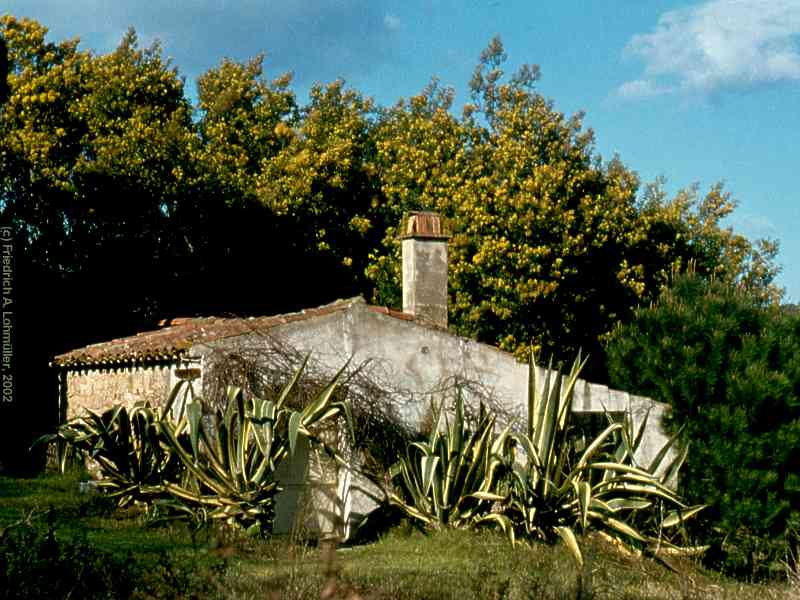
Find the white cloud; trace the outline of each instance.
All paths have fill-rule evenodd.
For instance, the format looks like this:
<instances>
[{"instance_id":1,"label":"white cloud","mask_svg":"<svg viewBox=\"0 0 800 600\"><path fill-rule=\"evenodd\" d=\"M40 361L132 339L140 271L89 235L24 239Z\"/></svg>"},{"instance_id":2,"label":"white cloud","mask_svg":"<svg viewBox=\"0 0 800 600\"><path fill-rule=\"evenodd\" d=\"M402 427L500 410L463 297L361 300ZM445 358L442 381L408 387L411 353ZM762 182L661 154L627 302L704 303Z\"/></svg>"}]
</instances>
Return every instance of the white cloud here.
<instances>
[{"instance_id":1,"label":"white cloud","mask_svg":"<svg viewBox=\"0 0 800 600\"><path fill-rule=\"evenodd\" d=\"M751 240L766 238L773 239L777 239L780 235L779 229L774 222L765 216L746 213L735 214L730 217L730 224L735 231L743 234Z\"/></svg>"},{"instance_id":2,"label":"white cloud","mask_svg":"<svg viewBox=\"0 0 800 600\"><path fill-rule=\"evenodd\" d=\"M625 55L644 59L645 69L641 78L621 84L616 93L623 98L638 98L667 93L680 93L690 96L705 96L726 90L752 88L771 83L800 81L800 54L796 43L800 32L800 0L712 0L696 6L667 12L660 16L654 32L635 35L625 48Z\"/></svg>"},{"instance_id":3,"label":"white cloud","mask_svg":"<svg viewBox=\"0 0 800 600\"><path fill-rule=\"evenodd\" d=\"M401 20L396 15L392 14L386 14L384 17L384 24L387 29L391 31L395 31L399 29L401 25Z\"/></svg>"},{"instance_id":4,"label":"white cloud","mask_svg":"<svg viewBox=\"0 0 800 600\"><path fill-rule=\"evenodd\" d=\"M387 29L403 24L391 11L392 0L152 0L146 3L139 0L70 0L0 0L0 14L7 12L36 19L51 29L50 40L56 42L79 34L85 47L101 53L114 49L129 26L135 27L142 47L159 38L165 55L171 57L189 82L227 57L237 60L247 60L262 52L266 53L265 70L270 77L288 70L294 71L296 85L331 81L340 77L350 79L373 71L392 61L400 42L386 36Z\"/></svg>"},{"instance_id":5,"label":"white cloud","mask_svg":"<svg viewBox=\"0 0 800 600\"><path fill-rule=\"evenodd\" d=\"M638 79L623 83L617 90L618 95L626 99L637 99L651 97L671 92L671 88L667 87L660 87L652 81L644 79Z\"/></svg>"}]
</instances>

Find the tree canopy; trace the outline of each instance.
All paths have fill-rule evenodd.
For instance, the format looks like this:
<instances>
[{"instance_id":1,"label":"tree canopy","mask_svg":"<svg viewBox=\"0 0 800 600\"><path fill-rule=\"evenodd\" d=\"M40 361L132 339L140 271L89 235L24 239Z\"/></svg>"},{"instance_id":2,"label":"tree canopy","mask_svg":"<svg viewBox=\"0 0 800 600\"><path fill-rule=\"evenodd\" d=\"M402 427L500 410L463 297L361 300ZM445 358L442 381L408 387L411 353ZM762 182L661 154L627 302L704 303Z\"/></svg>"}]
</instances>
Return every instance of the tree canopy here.
<instances>
[{"instance_id":1,"label":"tree canopy","mask_svg":"<svg viewBox=\"0 0 800 600\"><path fill-rule=\"evenodd\" d=\"M525 64L506 81L501 67L506 56L498 38L483 52L470 84L472 99L459 119L451 114L452 93L433 84L421 94L382 113L378 123L377 165L381 180L382 210L390 215L382 247L372 251L368 273L375 284L375 298L380 302L399 302L399 244L393 227L404 210L425 208L437 210L447 216L452 230L450 265L451 321L456 331L522 354L530 343L565 361L581 348L602 356L598 341L638 305L653 300L672 272L694 262L698 272L757 290L764 297L778 299L779 291L771 284L776 272L773 261L777 248L771 241L754 244L725 226L723 221L736 205L720 184L701 197L695 185L668 199L659 180L641 190L639 178L616 157L605 163L595 152L593 131L583 129L583 114L567 118L535 90L539 67ZM597 361L588 370L593 377L603 377Z\"/></svg>"},{"instance_id":2,"label":"tree canopy","mask_svg":"<svg viewBox=\"0 0 800 600\"><path fill-rule=\"evenodd\" d=\"M797 543L800 508L800 318L796 311L768 305L756 294L689 273L679 275L652 306L638 308L629 322L615 329L608 341L608 359L611 384L670 404L672 425L685 427L684 443L691 445L681 484L682 492L691 503L707 503L706 519L712 532L705 542L717 541L722 547L716 558L721 565L751 578L784 560L787 543Z\"/></svg>"},{"instance_id":3,"label":"tree canopy","mask_svg":"<svg viewBox=\"0 0 800 600\"><path fill-rule=\"evenodd\" d=\"M7 79L8 75L8 53L6 44L3 38L0 36L0 106L6 101L9 91Z\"/></svg>"},{"instance_id":4,"label":"tree canopy","mask_svg":"<svg viewBox=\"0 0 800 600\"><path fill-rule=\"evenodd\" d=\"M8 99L0 114L0 220L14 229L24 305L19 331L45 324L46 337L25 352L34 370L59 351L146 327L165 317L198 314L270 314L359 294L379 304L399 305L400 291L398 225L405 210L430 209L443 213L450 231L450 321L454 331L520 353L532 342L559 358L569 358L580 347L601 356L599 340L638 305L654 299L672 271L694 260L699 273L736 282L774 299L774 244L754 244L724 226L723 218L736 206L728 193L716 185L704 195L694 186L669 199L659 181L642 188L636 174L617 157L603 162L581 115L565 116L536 90L539 68L527 64L509 77L502 71L506 56L498 37L483 51L470 83L470 100L459 115L453 108L454 93L433 82L419 94L384 108L339 81L314 86L307 103L297 100L289 73L265 76L262 56L243 63L225 60L199 78L197 106L192 105L178 70L165 59L158 44L142 49L132 29L108 55L82 51L77 40L48 42L46 28L34 20L0 16L0 35L8 44ZM601 360L587 374L602 379Z\"/></svg>"}]
</instances>

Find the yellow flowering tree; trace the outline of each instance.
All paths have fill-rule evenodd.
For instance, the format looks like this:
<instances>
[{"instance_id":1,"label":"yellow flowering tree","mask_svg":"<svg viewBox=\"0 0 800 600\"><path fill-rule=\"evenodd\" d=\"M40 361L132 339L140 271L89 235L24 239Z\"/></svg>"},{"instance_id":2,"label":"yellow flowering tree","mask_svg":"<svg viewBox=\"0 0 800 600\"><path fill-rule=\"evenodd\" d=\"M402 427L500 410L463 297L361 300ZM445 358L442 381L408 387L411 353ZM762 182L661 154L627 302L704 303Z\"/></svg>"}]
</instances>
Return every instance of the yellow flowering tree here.
<instances>
[{"instance_id":1,"label":"yellow flowering tree","mask_svg":"<svg viewBox=\"0 0 800 600\"><path fill-rule=\"evenodd\" d=\"M256 199L257 179L263 161L269 160L277 154L290 142L292 129L298 120L298 108L294 94L290 89L291 75L287 73L267 82L263 75L263 55L244 63L239 63L226 59L200 77L198 84L199 132L202 142L199 156L205 176L214 178L212 186L216 192L227 193L240 199Z\"/></svg>"},{"instance_id":2,"label":"yellow flowering tree","mask_svg":"<svg viewBox=\"0 0 800 600\"><path fill-rule=\"evenodd\" d=\"M527 64L506 80L502 68L506 56L497 37L484 51L470 83L472 96L460 119L451 114L452 93L433 84L421 94L388 110L377 130L376 172L383 192L385 221L396 224L404 210L434 209L446 216L452 235L450 249L450 322L456 331L522 354L531 342L548 354L565 360L582 348L596 356L586 374L602 378L600 339L639 304L654 298L672 270L694 262L706 273L741 280L774 297L774 245L756 247L721 224L734 205L717 185L701 201L693 187L669 201L655 184L640 198L638 177L617 158L603 163L594 150L592 131L583 129L582 114L567 118L534 90L539 68ZM395 230L389 225L381 249L372 252L368 273L375 285L374 298L379 303L399 304L399 244Z\"/></svg>"},{"instance_id":3,"label":"yellow flowering tree","mask_svg":"<svg viewBox=\"0 0 800 600\"><path fill-rule=\"evenodd\" d=\"M0 34L8 45L8 99L0 111L0 221L13 232L15 343L15 377L27 398L56 398L47 369L48 360L57 352L142 326L161 311L184 242L168 230L176 207L186 196L187 187L179 175L182 165L191 165L190 151L193 141L191 106L184 95L182 80L162 57L158 46L140 50L133 32L128 33L115 51L102 56L79 50L77 40L56 43L46 40L47 29L33 20L0 15ZM21 421L47 427L41 416L55 420L57 411L20 399L12 404L21 412L35 406L38 418ZM24 440L8 445L18 448L26 447ZM11 436L25 435L22 429Z\"/></svg>"},{"instance_id":4,"label":"yellow flowering tree","mask_svg":"<svg viewBox=\"0 0 800 600\"><path fill-rule=\"evenodd\" d=\"M8 74L8 55L7 46L4 39L0 36L0 107L6 101L9 91L7 80Z\"/></svg>"},{"instance_id":5,"label":"yellow flowering tree","mask_svg":"<svg viewBox=\"0 0 800 600\"><path fill-rule=\"evenodd\" d=\"M259 199L272 213L286 234L283 239L285 251L289 251L295 267L312 276L313 282L302 292L307 298L322 290L333 298L352 295L366 288L364 273L369 249L375 246L383 233L382 223L376 219L381 203L372 158L374 151L372 102L354 91L346 89L342 81L312 87L308 104L301 109L299 118L293 127L281 127L285 144L276 154L262 160L255 186Z\"/></svg>"},{"instance_id":6,"label":"yellow flowering tree","mask_svg":"<svg viewBox=\"0 0 800 600\"><path fill-rule=\"evenodd\" d=\"M663 178L646 185L638 206L643 230L647 232L636 250L651 259L642 265L649 279L665 285L674 271L683 271L689 268L702 277L713 278L724 283L741 287L763 301L775 303L780 300L783 291L773 283L778 271L774 261L779 249L775 240L761 239L752 242L722 222L736 209L736 202L721 184L715 184L705 195L701 195L698 186L694 185L679 191L670 199L665 192Z\"/></svg>"},{"instance_id":7,"label":"yellow flowering tree","mask_svg":"<svg viewBox=\"0 0 800 600\"><path fill-rule=\"evenodd\" d=\"M31 260L39 260L42 267L63 272L90 269L92 261L110 262L134 255L139 247L153 254L152 242L162 239L169 212L184 192L175 164L188 159L187 148L190 141L191 108L183 94L182 80L161 60L159 47L139 50L134 32L128 32L115 52L100 57L78 50L76 40L56 44L45 42L46 29L34 21L6 16L0 22L2 34L8 40L12 67L9 79L11 93L0 120L0 160L3 176L3 217L15 227Z\"/></svg>"},{"instance_id":8,"label":"yellow flowering tree","mask_svg":"<svg viewBox=\"0 0 800 600\"><path fill-rule=\"evenodd\" d=\"M182 79L156 45L141 49L132 30L108 55L81 51L77 40L54 43L46 40L47 29L33 20L0 16L0 36L8 45L8 98L0 113L0 217L14 229L20 244L18 254L37 286L26 286L32 323L43 313L52 316L50 354L116 333L128 333L172 314L277 313L360 293L381 304L400 305L399 242L396 229L406 210L431 209L444 214L450 231L450 321L455 331L521 353L531 342L557 357L570 358L580 347L599 358L599 339L638 305L653 299L672 271L694 262L697 273L738 282L774 299L774 244L755 245L722 225L735 203L718 185L702 196L692 187L669 199L658 182L640 191L638 177L617 158L604 163L595 152L592 131L584 129L581 115L566 117L536 91L538 68L527 64L509 77L503 73L505 53L498 38L484 51L470 83L471 99L460 115L453 110L453 93L434 82L420 94L383 109L339 81L313 87L307 103L297 102L289 73L266 79L261 56L242 63L224 60L199 79L197 107L188 101ZM34 290L45 288L61 301L56 312ZM230 293L230 285L247 281L247 294ZM275 294L276 282L292 281Z\"/></svg>"}]
</instances>

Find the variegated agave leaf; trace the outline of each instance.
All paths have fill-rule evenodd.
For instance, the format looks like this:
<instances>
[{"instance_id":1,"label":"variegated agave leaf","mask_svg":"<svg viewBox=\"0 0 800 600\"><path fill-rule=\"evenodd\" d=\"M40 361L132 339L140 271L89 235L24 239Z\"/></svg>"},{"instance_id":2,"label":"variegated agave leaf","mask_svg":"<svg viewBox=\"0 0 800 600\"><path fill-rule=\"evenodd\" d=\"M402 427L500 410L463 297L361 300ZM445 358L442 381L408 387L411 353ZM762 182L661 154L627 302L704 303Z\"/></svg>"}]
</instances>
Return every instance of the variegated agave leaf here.
<instances>
[{"instance_id":1,"label":"variegated agave leaf","mask_svg":"<svg viewBox=\"0 0 800 600\"><path fill-rule=\"evenodd\" d=\"M481 419L474 432L469 432L465 425L463 398L458 393L452 422L446 414L443 401L436 412L435 425L426 441L410 444L404 457L390 469L389 474L396 487L389 495L390 501L401 508L406 514L430 528L453 527L468 527L491 523L501 526L513 540L514 533L511 522L504 516L491 513L491 506L505 497L496 493L494 480L503 459L501 451L510 432L508 427L498 436L494 435L495 416L488 414Z\"/></svg>"},{"instance_id":2,"label":"variegated agave leaf","mask_svg":"<svg viewBox=\"0 0 800 600\"><path fill-rule=\"evenodd\" d=\"M118 505L123 506L133 501L148 501L163 491L158 487L165 478L176 476L180 467L174 457L161 446L159 439L159 432L155 410L147 403L138 403L130 408L118 404L102 412L87 411L85 416L76 418L62 425L53 438L91 458L99 468L99 487L118 500ZM62 468L66 465L61 459Z\"/></svg>"},{"instance_id":3,"label":"variegated agave leaf","mask_svg":"<svg viewBox=\"0 0 800 600\"><path fill-rule=\"evenodd\" d=\"M661 543L663 547L678 548L661 537L663 531L678 526L701 511L703 506L687 507L666 483L675 474L685 458L682 454L656 474L674 441L670 440L647 470L635 464L634 455L642 441L648 415L634 435L630 419L623 423L612 422L578 454L569 437L572 397L579 373L584 363L579 355L566 378L548 368L543 375L532 352L528 394L528 432L512 436L524 453L524 462L506 469L505 479L499 486L507 495L503 512L513 524L518 538L553 540L562 539L579 563L583 561L576 534L593 529L603 531L624 543L648 547ZM640 514L659 515L666 506L667 513L662 520L641 518ZM506 456L505 463L514 462L514 458Z\"/></svg>"},{"instance_id":4,"label":"variegated agave leaf","mask_svg":"<svg viewBox=\"0 0 800 600\"><path fill-rule=\"evenodd\" d=\"M188 476L179 482L170 482L164 487L176 500L191 508L208 510L207 517L240 526L249 531L270 531L275 497L280 490L274 474L280 463L293 455L301 435L324 449L330 456L338 457L337 451L324 445L314 432L322 423L344 415L346 420L349 414L346 403L336 398L336 390L347 365L329 382L316 398L301 410L290 409L287 401L294 392L308 362L307 358L275 399L245 398L240 388L230 387L227 391L227 403L224 410L217 409L213 415L203 416L200 402L195 399L186 405L185 414L177 421L166 412L162 414L161 424L166 444L181 462Z\"/></svg>"}]
</instances>

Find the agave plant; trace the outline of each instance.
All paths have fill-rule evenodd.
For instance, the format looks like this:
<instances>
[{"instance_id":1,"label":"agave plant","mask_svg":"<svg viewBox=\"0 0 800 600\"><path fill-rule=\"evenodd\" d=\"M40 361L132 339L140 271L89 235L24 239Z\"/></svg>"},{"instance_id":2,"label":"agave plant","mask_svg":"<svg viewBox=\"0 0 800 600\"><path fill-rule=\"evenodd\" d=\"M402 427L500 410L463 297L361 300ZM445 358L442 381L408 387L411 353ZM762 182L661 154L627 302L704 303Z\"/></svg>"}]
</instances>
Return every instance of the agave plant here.
<instances>
[{"instance_id":1,"label":"agave plant","mask_svg":"<svg viewBox=\"0 0 800 600\"><path fill-rule=\"evenodd\" d=\"M149 403L141 402L129 408L118 404L100 413L91 411L85 416L74 419L61 426L55 434L43 436L38 442L58 441L59 445L59 460L62 471L66 468L67 449L80 452L95 462L99 469L98 487L117 499L120 508L134 501L148 501L162 492L158 486L164 481L176 478L181 468L177 458L160 444L160 418L156 411ZM168 403L172 403L180 390L176 387Z\"/></svg>"},{"instance_id":2,"label":"agave plant","mask_svg":"<svg viewBox=\"0 0 800 600\"><path fill-rule=\"evenodd\" d=\"M200 399L194 398L186 404L178 421L168 418L169 407L165 407L165 417L161 420L162 443L178 458L184 470L180 481L164 481L163 489L188 508L202 514L203 518L224 520L228 524L240 526L252 533L270 531L274 512L275 496L280 490L275 474L276 467L294 452L300 436L326 449L331 456L338 458L337 452L321 444L317 431L324 422L343 414L350 424L349 407L336 398L335 391L345 367L334 377L314 400L301 410L293 410L285 403L295 390L307 363L308 357L276 399L270 400L255 397L245 400L241 388L228 387L226 408L204 417Z\"/></svg>"},{"instance_id":3,"label":"agave plant","mask_svg":"<svg viewBox=\"0 0 800 600\"><path fill-rule=\"evenodd\" d=\"M195 524L216 518L253 532L267 532L271 528L275 497L280 490L274 474L277 467L293 453L302 435L336 460L341 460L336 451L321 443L318 431L324 423L342 415L349 426L352 421L348 405L337 398L335 392L347 365L332 379L316 398L301 410L292 410L286 403L297 388L308 361L307 358L275 399L245 398L240 388L228 388L225 409L217 409L213 415L203 415L202 402L194 393L191 382L183 380L175 386L165 404L158 411L146 403L140 403L129 409L118 404L102 413L90 412L61 426L57 433L41 437L40 442L60 441L63 447L82 451L99 465L99 487L119 499L120 507L132 501L144 501L160 515L165 512L189 517ZM60 458L63 468L66 451Z\"/></svg>"},{"instance_id":4,"label":"agave plant","mask_svg":"<svg viewBox=\"0 0 800 600\"><path fill-rule=\"evenodd\" d=\"M510 429L494 436L495 416L490 414L483 415L475 430L470 433L465 426L463 399L459 392L456 399L455 414L451 422L446 413L444 400L439 407L434 420L435 424L427 441L411 443L406 450L406 455L388 471L398 490L389 494L390 502L427 527L435 529L446 527L469 527L493 520L513 537L513 529L508 517L490 511L494 502L502 501L504 497L494 493L495 476L502 463L502 447Z\"/></svg>"},{"instance_id":5,"label":"agave plant","mask_svg":"<svg viewBox=\"0 0 800 600\"><path fill-rule=\"evenodd\" d=\"M699 512L704 506L686 506L666 483L677 471L686 455L682 454L665 467L661 468L674 439L665 446L647 468L639 467L634 458L644 432L646 419L635 436L629 419L624 422L612 422L581 451L577 451L571 436L571 407L574 388L583 363L579 355L566 378L548 368L543 379L532 352L530 365L527 432L510 436L521 448L524 455L521 460L512 454L506 456L506 475L497 490L505 496L504 514L514 525L518 537L545 540L562 539L581 565L583 560L576 534L593 528L628 545L679 550L661 535ZM647 525L647 529L636 529L634 522Z\"/></svg>"}]
</instances>

